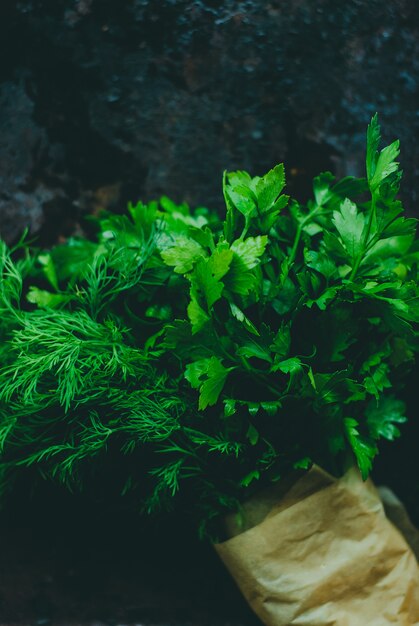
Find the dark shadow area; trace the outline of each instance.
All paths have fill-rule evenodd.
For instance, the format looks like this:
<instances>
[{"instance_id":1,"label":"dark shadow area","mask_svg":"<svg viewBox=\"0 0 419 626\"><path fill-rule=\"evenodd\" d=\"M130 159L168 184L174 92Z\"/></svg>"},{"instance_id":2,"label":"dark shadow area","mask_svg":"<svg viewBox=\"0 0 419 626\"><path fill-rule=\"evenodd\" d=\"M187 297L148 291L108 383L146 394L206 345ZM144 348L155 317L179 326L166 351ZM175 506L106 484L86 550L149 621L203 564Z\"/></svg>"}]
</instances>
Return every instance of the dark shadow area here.
<instances>
[{"instance_id":1,"label":"dark shadow area","mask_svg":"<svg viewBox=\"0 0 419 626\"><path fill-rule=\"evenodd\" d=\"M73 496L47 483L32 500L22 485L17 488L18 501L9 502L7 510L1 514L0 525L3 538L2 559L0 567L0 623L62 624L99 623L110 625L133 623L214 626L257 626L258 622L253 616L210 545L198 539L196 531L189 520L171 516L158 521L145 518L124 507L122 499L104 503L87 496Z\"/></svg>"}]
</instances>

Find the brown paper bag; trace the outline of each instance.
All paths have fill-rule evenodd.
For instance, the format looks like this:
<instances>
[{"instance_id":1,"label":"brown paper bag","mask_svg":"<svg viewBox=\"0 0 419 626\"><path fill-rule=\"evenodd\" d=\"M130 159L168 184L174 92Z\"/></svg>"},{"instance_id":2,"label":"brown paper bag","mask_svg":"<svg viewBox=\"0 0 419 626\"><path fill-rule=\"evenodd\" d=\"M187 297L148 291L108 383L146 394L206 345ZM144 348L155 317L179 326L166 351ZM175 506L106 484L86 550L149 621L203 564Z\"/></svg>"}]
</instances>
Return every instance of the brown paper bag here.
<instances>
[{"instance_id":1,"label":"brown paper bag","mask_svg":"<svg viewBox=\"0 0 419 626\"><path fill-rule=\"evenodd\" d=\"M396 527L401 533L411 548L416 557L419 561L419 531L412 522L402 502L397 497L391 489L385 486L379 486L378 491L383 504L385 513L387 517Z\"/></svg>"},{"instance_id":2,"label":"brown paper bag","mask_svg":"<svg viewBox=\"0 0 419 626\"><path fill-rule=\"evenodd\" d=\"M315 466L290 487L287 493L273 505L274 490L267 491L258 501L254 500L244 505L243 516L245 524L242 533L230 518L228 525L232 538L215 546L217 551L255 612L267 626L386 626L392 624L407 626L419 625L419 568L415 557L401 535L387 519L377 492L370 481L364 483L354 467L342 479L335 479Z\"/></svg>"}]
</instances>

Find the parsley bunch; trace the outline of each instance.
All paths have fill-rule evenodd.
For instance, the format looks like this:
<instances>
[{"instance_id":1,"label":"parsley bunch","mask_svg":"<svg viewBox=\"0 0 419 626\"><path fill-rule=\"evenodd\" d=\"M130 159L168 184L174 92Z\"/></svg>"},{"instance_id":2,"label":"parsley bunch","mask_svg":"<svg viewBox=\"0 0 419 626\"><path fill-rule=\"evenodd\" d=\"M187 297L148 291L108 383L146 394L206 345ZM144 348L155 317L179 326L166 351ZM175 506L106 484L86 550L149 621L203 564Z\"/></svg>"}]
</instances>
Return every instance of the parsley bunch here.
<instances>
[{"instance_id":1,"label":"parsley bunch","mask_svg":"<svg viewBox=\"0 0 419 626\"><path fill-rule=\"evenodd\" d=\"M329 172L314 178L313 197L305 207L284 195L284 168L280 164L261 178L240 171L224 175L226 214L221 229L204 228L173 236L170 244L161 251L161 257L188 285L189 297L185 316L167 323L155 346L169 362L175 360L192 388L196 390L200 416L184 414L181 428L159 448L167 455L168 463L153 471L158 478L151 506L165 493L174 494L182 485L205 519L232 505L263 484L278 480L291 471L309 468L313 461L338 474L355 461L365 479L370 472L380 438L391 439L400 436L398 425L406 421L405 408L399 394L407 371L413 364L419 309L417 272L418 248L415 238L416 220L403 217L397 194L401 177L398 161L399 145L397 141L379 152L380 130L376 115L367 129L366 179L348 177L336 182Z\"/></svg>"},{"instance_id":2,"label":"parsley bunch","mask_svg":"<svg viewBox=\"0 0 419 626\"><path fill-rule=\"evenodd\" d=\"M282 164L258 178L241 171L225 174L223 184L226 212L223 221L203 208L191 213L186 205L177 206L168 199L129 207L129 215L104 214L94 221L95 238L75 238L46 252L33 251L24 243L13 251L1 248L0 470L5 481L28 465L71 486L78 484L95 468L111 463L121 471L120 491L135 490L147 511L170 507L176 502L195 511L204 533L212 519L234 506L254 490L292 473L308 469L314 461L337 475L355 461L364 477L370 472L380 438L395 439L406 417L401 391L414 362L419 316L416 221L405 217L397 196L401 177L398 141L379 151L380 131L376 115L367 129L366 178L347 177L337 182L328 171L313 179L313 198L304 206L284 194L285 176Z\"/></svg>"}]
</instances>

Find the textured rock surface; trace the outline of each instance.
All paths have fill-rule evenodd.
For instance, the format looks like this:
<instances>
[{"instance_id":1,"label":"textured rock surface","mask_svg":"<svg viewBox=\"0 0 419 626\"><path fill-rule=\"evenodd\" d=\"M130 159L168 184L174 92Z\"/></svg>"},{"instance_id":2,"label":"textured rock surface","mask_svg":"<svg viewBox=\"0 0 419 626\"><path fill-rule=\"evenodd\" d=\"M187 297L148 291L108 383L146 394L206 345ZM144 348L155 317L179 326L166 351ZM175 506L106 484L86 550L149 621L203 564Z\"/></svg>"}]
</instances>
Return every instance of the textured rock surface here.
<instances>
[{"instance_id":1,"label":"textured rock surface","mask_svg":"<svg viewBox=\"0 0 419 626\"><path fill-rule=\"evenodd\" d=\"M127 199L148 198L164 193L196 204L221 205L220 176L224 168L243 168L259 173L285 158L292 192L303 198L307 195L310 177L325 167L339 174L362 172L365 125L374 111L379 110L387 138L401 137L405 172L404 197L409 210L415 212L418 173L419 5L415 0L398 0L391 2L352 0L342 4L331 0L285 2L253 0L133 0L123 3L106 0L3 0L0 9L0 37L3 47L0 63L0 126L7 140L0 143L1 210L0 229L10 239L26 224L36 229L46 215L45 241L73 227L81 211L112 203L122 207Z\"/></svg>"}]
</instances>

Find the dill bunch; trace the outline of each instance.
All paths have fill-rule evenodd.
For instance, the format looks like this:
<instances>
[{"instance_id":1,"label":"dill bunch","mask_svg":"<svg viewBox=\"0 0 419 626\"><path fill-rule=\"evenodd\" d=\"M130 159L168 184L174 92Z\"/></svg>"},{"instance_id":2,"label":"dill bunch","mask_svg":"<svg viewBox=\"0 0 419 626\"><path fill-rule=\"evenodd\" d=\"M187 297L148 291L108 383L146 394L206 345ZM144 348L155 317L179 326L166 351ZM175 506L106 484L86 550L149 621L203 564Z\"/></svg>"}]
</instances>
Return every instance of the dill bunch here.
<instances>
[{"instance_id":1,"label":"dill bunch","mask_svg":"<svg viewBox=\"0 0 419 626\"><path fill-rule=\"evenodd\" d=\"M186 410L186 400L179 395L178 383L145 348L150 335L160 331L172 308L161 295L176 289L178 302L182 297L178 287L156 252L167 226L157 215L157 205L130 207L130 216L105 215L97 223L96 241L78 238L46 251L34 250L22 240L12 251L0 242L0 473L3 492L9 488L18 474L33 468L40 477L57 479L71 489L82 488L89 475L97 475L107 463L121 464L127 467L127 474L120 477L120 491L141 490L150 469L152 443L167 439L179 426L180 415ZM178 219L175 215L170 218L175 229ZM182 220L188 211L183 207ZM141 225L136 219L141 212ZM123 456L132 459L126 464Z\"/></svg>"}]
</instances>

